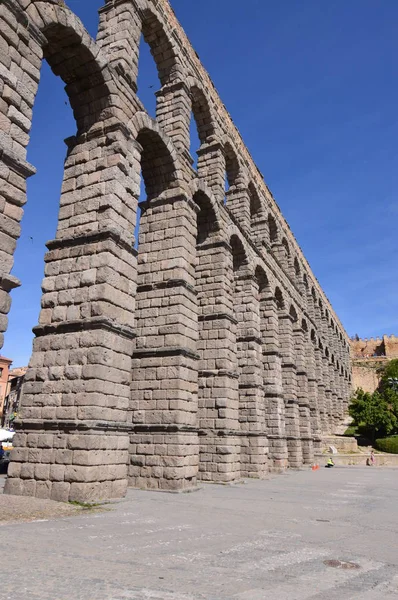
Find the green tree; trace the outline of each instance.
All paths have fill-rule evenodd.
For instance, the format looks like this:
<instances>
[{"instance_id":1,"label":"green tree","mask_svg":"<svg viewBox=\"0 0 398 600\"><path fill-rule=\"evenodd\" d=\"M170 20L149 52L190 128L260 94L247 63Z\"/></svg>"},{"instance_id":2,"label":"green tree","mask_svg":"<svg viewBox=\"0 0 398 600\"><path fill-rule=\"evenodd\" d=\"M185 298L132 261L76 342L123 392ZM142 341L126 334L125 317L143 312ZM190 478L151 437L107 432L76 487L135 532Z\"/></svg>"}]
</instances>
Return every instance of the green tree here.
<instances>
[{"instance_id":1,"label":"green tree","mask_svg":"<svg viewBox=\"0 0 398 600\"><path fill-rule=\"evenodd\" d=\"M394 359L389 361L385 367L380 370L381 378L379 389L382 390L391 389L398 392L398 359Z\"/></svg>"},{"instance_id":2,"label":"green tree","mask_svg":"<svg viewBox=\"0 0 398 600\"><path fill-rule=\"evenodd\" d=\"M364 391L359 388L354 395L349 410L349 414L353 419L354 425L359 426L364 429L373 441L378 437L389 435L397 431L398 423L398 395L392 388L386 388L381 392L376 390L373 394Z\"/></svg>"}]
</instances>

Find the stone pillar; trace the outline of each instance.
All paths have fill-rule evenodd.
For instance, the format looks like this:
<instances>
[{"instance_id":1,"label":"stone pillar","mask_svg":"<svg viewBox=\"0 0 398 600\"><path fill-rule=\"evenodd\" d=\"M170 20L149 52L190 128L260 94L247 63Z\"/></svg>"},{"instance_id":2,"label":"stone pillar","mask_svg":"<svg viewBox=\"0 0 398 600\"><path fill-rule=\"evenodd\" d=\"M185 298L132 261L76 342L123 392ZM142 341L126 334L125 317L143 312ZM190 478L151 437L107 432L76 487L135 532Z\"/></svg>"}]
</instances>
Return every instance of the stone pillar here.
<instances>
[{"instance_id":1,"label":"stone pillar","mask_svg":"<svg viewBox=\"0 0 398 600\"><path fill-rule=\"evenodd\" d=\"M335 369L333 363L329 362L329 376L331 391L331 404L332 408L331 421L331 429L334 434L337 425L338 427L339 419L338 394L337 394L335 378Z\"/></svg>"},{"instance_id":2,"label":"stone pillar","mask_svg":"<svg viewBox=\"0 0 398 600\"><path fill-rule=\"evenodd\" d=\"M276 298L268 292L261 301L261 335L264 372L265 418L266 429L269 445L269 470L278 472L288 467L288 456L285 423L285 409L282 384L282 357L280 345L278 311Z\"/></svg>"},{"instance_id":3,"label":"stone pillar","mask_svg":"<svg viewBox=\"0 0 398 600\"><path fill-rule=\"evenodd\" d=\"M128 80L134 90L137 91L137 83L140 41L142 29L141 19L134 4L129 0L118 0L118 3L113 0L106 0L105 5L99 9L99 27L97 37L98 44L103 51L109 62L117 72Z\"/></svg>"},{"instance_id":4,"label":"stone pillar","mask_svg":"<svg viewBox=\"0 0 398 600\"><path fill-rule=\"evenodd\" d=\"M324 379L323 372L322 355L322 351L317 344L314 348L315 358L315 367L316 371L318 404L320 419L321 432L324 434L327 433L327 425L326 402L326 397L325 393L326 385Z\"/></svg>"},{"instance_id":5,"label":"stone pillar","mask_svg":"<svg viewBox=\"0 0 398 600\"><path fill-rule=\"evenodd\" d=\"M138 264L138 281L136 305L136 342L133 354L133 374L131 388L131 399L133 430L131 437L129 478L131 485L142 488L183 490L196 486L199 453L197 419L198 401L197 352L198 326L195 282L196 238L196 214L199 209L194 202L178 190L153 199L141 205Z\"/></svg>"},{"instance_id":6,"label":"stone pillar","mask_svg":"<svg viewBox=\"0 0 398 600\"><path fill-rule=\"evenodd\" d=\"M257 215L251 219L251 238L256 245L256 246L261 247L265 246L269 251L270 247L270 242L268 220L267 216L261 212Z\"/></svg>"},{"instance_id":7,"label":"stone pillar","mask_svg":"<svg viewBox=\"0 0 398 600\"><path fill-rule=\"evenodd\" d=\"M293 331L293 319L291 315L286 313L279 316L279 328L282 356L282 378L285 409L285 418L289 467L294 468L298 468L302 465L303 459L300 436L300 428L299 409L297 397L297 373L296 358L294 350Z\"/></svg>"},{"instance_id":8,"label":"stone pillar","mask_svg":"<svg viewBox=\"0 0 398 600\"><path fill-rule=\"evenodd\" d=\"M42 308L33 346L33 353L25 379L21 415L5 489L6 493L34 496L59 500L93 501L124 496L127 485L129 387L131 376L131 357L133 346L134 283L136 278L136 261L133 249L136 212L136 199L127 191L135 185L128 174L134 172L129 134L121 125L110 132L103 128L97 133L71 140L65 171L56 239L49 243L43 285Z\"/></svg>"},{"instance_id":9,"label":"stone pillar","mask_svg":"<svg viewBox=\"0 0 398 600\"><path fill-rule=\"evenodd\" d=\"M305 358L305 332L297 323L293 331L294 339L294 350L296 359L297 373L297 395L299 410L299 423L302 454L304 464L312 464L314 456L313 441L311 429L310 405L307 366Z\"/></svg>"},{"instance_id":10,"label":"stone pillar","mask_svg":"<svg viewBox=\"0 0 398 600\"><path fill-rule=\"evenodd\" d=\"M340 371L336 364L334 374L335 387L337 395L338 416L339 424L344 420L345 416L344 412L343 399L340 377Z\"/></svg>"},{"instance_id":11,"label":"stone pillar","mask_svg":"<svg viewBox=\"0 0 398 600\"><path fill-rule=\"evenodd\" d=\"M183 81L175 81L165 85L156 94L157 100L156 115L156 119L164 132L169 136L177 150L188 167L192 168L193 160L190 154L190 128L192 105L190 98L190 92L186 85Z\"/></svg>"},{"instance_id":12,"label":"stone pillar","mask_svg":"<svg viewBox=\"0 0 398 600\"><path fill-rule=\"evenodd\" d=\"M305 347L306 363L308 383L308 393L310 412L310 424L314 451L319 451L321 448L321 422L318 401L318 382L316 370L316 364L314 344L309 335L305 336Z\"/></svg>"},{"instance_id":13,"label":"stone pillar","mask_svg":"<svg viewBox=\"0 0 398 600\"><path fill-rule=\"evenodd\" d=\"M26 155L32 116L32 110L39 80L42 55L42 46L46 41L36 25L30 22L21 6L17 2L1 4L0 53L0 349L3 345L8 322L7 316L11 306L10 291L20 286L20 282L15 276L10 274L14 263L13 256L20 233L20 224L26 199L26 180L35 173L35 168L27 162Z\"/></svg>"},{"instance_id":14,"label":"stone pillar","mask_svg":"<svg viewBox=\"0 0 398 600\"><path fill-rule=\"evenodd\" d=\"M237 183L226 192L226 204L233 216L245 232L249 234L251 230L250 205L249 194L245 180L238 181Z\"/></svg>"},{"instance_id":15,"label":"stone pillar","mask_svg":"<svg viewBox=\"0 0 398 600\"><path fill-rule=\"evenodd\" d=\"M259 284L251 274L242 272L236 276L234 297L235 315L238 323L237 342L237 349L239 373L239 416L242 439L241 454L241 476L246 477L263 478L267 471L267 462L268 444L265 432L264 397L263 378L262 347L260 332Z\"/></svg>"},{"instance_id":16,"label":"stone pillar","mask_svg":"<svg viewBox=\"0 0 398 600\"><path fill-rule=\"evenodd\" d=\"M238 480L240 476L240 442L238 377L236 347L236 332L237 322L234 316L233 305L233 276L231 254L231 246L223 240L210 238L197 245L196 289L198 294L199 316L199 340L198 344L199 362L199 441L200 445L199 466L199 478L204 481L226 483Z\"/></svg>"},{"instance_id":17,"label":"stone pillar","mask_svg":"<svg viewBox=\"0 0 398 600\"><path fill-rule=\"evenodd\" d=\"M323 378L325 385L325 421L326 433L331 433L333 426L332 418L333 418L332 392L331 385L329 369L329 360L327 356L322 352L322 368Z\"/></svg>"},{"instance_id":18,"label":"stone pillar","mask_svg":"<svg viewBox=\"0 0 398 600\"><path fill-rule=\"evenodd\" d=\"M225 196L225 161L221 144L213 140L209 140L201 145L201 146L197 153L198 155L198 159L197 168L198 176L201 180L205 181L211 190L214 196L220 204L223 204Z\"/></svg>"}]
</instances>

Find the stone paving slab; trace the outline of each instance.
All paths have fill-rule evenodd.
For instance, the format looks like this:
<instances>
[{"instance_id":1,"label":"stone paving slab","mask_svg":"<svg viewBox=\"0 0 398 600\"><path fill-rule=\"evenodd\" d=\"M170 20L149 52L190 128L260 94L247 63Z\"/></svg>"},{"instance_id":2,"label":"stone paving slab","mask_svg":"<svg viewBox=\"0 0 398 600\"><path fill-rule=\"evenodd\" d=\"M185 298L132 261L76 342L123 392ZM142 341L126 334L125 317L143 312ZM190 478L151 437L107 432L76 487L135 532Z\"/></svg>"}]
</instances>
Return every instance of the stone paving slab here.
<instances>
[{"instance_id":1,"label":"stone paving slab","mask_svg":"<svg viewBox=\"0 0 398 600\"><path fill-rule=\"evenodd\" d=\"M358 468L293 472L263 481L254 481L232 486L209 485L192 494L171 494L130 490L125 500L112 506L110 511L45 521L4 525L1 529L1 540L8 553L0 564L0 600L208 600L261 600L271 598L275 600L390 600L398 598L398 511L397 506L398 470L391 468Z\"/></svg>"}]
</instances>

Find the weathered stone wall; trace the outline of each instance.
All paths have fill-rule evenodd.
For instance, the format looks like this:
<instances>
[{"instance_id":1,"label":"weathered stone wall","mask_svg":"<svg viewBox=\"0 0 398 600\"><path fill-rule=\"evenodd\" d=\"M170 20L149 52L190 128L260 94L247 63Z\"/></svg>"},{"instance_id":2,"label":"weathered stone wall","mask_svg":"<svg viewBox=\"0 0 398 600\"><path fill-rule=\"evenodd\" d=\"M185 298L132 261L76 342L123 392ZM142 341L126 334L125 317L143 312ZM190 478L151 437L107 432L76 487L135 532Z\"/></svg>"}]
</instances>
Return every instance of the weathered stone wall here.
<instances>
[{"instance_id":1,"label":"weathered stone wall","mask_svg":"<svg viewBox=\"0 0 398 600\"><path fill-rule=\"evenodd\" d=\"M20 284L10 273L26 192L26 179L35 169L25 161L33 108L43 58L64 81L76 121L77 135L69 140L56 238L48 243L41 313L24 390L22 412L5 492L81 501L122 496L128 484L157 489L186 489L196 485L197 480L228 482L244 477L263 477L268 471L309 464L324 432L332 432L347 408L351 381L348 339L216 91L166 0L108 0L101 10L97 41L92 40L76 16L66 7L49 0L4 0L1 5L0 62L0 269L1 273L0 332L6 329L10 289ZM156 121L149 117L136 94L140 34L149 45L157 65L161 89L157 93ZM193 112L200 141L197 172L191 166L189 125ZM138 253L134 248L141 173L148 197L141 205Z\"/></svg>"},{"instance_id":2,"label":"weathered stone wall","mask_svg":"<svg viewBox=\"0 0 398 600\"><path fill-rule=\"evenodd\" d=\"M378 387L380 380L380 376L378 372L378 369L387 363L387 359L380 357L381 358L367 359L354 359L352 362L352 388L354 391L359 388L363 389L366 392L373 393Z\"/></svg>"},{"instance_id":3,"label":"weathered stone wall","mask_svg":"<svg viewBox=\"0 0 398 600\"><path fill-rule=\"evenodd\" d=\"M360 388L367 392L373 393L378 387L380 380L380 374L377 370L386 365L388 361L398 357L398 338L393 335L390 336L384 335L382 337L354 340L350 340L351 351L352 375L352 390Z\"/></svg>"},{"instance_id":4,"label":"weathered stone wall","mask_svg":"<svg viewBox=\"0 0 398 600\"><path fill-rule=\"evenodd\" d=\"M383 335L383 337L359 339L354 339L350 340L351 351L353 358L370 358L376 356L385 357L388 359L398 358L398 338L394 335L389 336Z\"/></svg>"}]
</instances>

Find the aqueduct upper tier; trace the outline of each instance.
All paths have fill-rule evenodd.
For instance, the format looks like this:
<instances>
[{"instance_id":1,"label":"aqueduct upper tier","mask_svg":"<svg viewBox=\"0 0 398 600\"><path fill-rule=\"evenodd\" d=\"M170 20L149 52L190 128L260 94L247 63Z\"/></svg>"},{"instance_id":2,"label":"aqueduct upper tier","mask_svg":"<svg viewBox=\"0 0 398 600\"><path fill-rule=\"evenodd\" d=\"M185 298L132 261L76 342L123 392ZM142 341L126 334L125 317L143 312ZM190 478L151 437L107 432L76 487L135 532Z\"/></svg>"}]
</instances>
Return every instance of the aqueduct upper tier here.
<instances>
[{"instance_id":1,"label":"aqueduct upper tier","mask_svg":"<svg viewBox=\"0 0 398 600\"><path fill-rule=\"evenodd\" d=\"M3 0L0 7L0 194L0 331L6 330L10 290L20 284L11 271L26 194L26 180L36 170L25 160L42 59L64 80L76 122L76 136L69 138L56 237L47 244L41 311L24 390L23 404L5 491L60 500L104 499L123 496L128 484L141 487L180 490L195 486L198 479L225 483L244 477L263 477L267 472L311 463L323 433L331 432L343 417L348 403L351 376L348 337L319 285L213 85L166 0L107 0L101 10L98 37L94 41L64 2L36 0ZM159 73L156 119L150 118L137 95L138 58L141 35L150 48ZM193 113L200 143L196 170L191 157L189 127ZM146 200L139 203L141 176L145 182ZM134 234L140 213L138 252Z\"/></svg>"}]
</instances>

